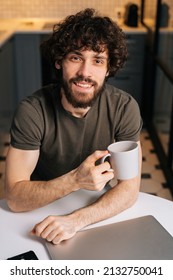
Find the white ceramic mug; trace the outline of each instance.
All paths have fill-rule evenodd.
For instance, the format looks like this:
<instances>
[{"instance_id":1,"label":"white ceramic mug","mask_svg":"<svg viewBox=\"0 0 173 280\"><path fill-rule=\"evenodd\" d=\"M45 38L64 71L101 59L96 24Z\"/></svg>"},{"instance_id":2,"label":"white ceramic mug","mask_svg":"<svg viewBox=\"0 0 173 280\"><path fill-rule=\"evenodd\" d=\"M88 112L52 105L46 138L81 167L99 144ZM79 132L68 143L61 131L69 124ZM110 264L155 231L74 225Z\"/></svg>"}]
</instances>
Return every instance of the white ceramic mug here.
<instances>
[{"instance_id":1,"label":"white ceramic mug","mask_svg":"<svg viewBox=\"0 0 173 280\"><path fill-rule=\"evenodd\" d=\"M120 180L125 180L133 178L137 176L139 171L139 148L137 143L133 141L120 141L112 144L108 146L108 148L109 154L108 154L102 158L101 162L104 162L107 157L110 157L110 164L112 169L114 170L116 178Z\"/></svg>"}]
</instances>

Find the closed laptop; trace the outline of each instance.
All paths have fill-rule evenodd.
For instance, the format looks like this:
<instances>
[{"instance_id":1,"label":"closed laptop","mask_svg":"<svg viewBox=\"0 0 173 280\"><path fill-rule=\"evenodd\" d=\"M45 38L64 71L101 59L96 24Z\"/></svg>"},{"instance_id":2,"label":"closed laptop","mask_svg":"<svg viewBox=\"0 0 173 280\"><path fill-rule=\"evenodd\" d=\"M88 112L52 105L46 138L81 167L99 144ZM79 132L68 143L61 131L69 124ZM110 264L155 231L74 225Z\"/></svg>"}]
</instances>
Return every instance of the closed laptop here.
<instances>
[{"instance_id":1,"label":"closed laptop","mask_svg":"<svg viewBox=\"0 0 173 280\"><path fill-rule=\"evenodd\" d=\"M49 252L51 259L60 260L110 260L133 260L131 259L140 260L147 259L156 260L173 259L173 238L155 218L150 215L120 222L97 227L78 232L74 237L68 240L64 241L57 245L53 245L52 243L46 242L46 246Z\"/></svg>"}]
</instances>

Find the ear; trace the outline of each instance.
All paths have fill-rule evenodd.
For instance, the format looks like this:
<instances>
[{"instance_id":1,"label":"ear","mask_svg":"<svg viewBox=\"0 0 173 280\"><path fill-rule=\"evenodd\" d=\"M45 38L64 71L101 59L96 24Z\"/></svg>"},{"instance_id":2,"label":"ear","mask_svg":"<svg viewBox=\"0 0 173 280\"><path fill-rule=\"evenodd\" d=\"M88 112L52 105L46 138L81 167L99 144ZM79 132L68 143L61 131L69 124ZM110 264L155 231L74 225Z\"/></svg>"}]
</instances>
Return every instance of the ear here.
<instances>
[{"instance_id":1,"label":"ear","mask_svg":"<svg viewBox=\"0 0 173 280\"><path fill-rule=\"evenodd\" d=\"M109 70L106 74L106 78L109 74Z\"/></svg>"},{"instance_id":2,"label":"ear","mask_svg":"<svg viewBox=\"0 0 173 280\"><path fill-rule=\"evenodd\" d=\"M61 67L60 65L56 60L55 64L55 68L59 70Z\"/></svg>"}]
</instances>

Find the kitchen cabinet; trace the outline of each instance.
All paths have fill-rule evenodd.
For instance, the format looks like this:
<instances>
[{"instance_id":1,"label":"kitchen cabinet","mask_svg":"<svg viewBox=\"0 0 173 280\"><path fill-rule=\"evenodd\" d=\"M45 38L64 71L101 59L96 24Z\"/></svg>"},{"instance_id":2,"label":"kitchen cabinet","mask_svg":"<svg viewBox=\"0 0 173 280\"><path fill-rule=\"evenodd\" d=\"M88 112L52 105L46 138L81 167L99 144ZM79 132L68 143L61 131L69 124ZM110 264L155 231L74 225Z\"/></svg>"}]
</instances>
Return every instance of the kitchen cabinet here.
<instances>
[{"instance_id":1,"label":"kitchen cabinet","mask_svg":"<svg viewBox=\"0 0 173 280\"><path fill-rule=\"evenodd\" d=\"M11 39L3 45L0 49L0 117L2 118L8 116L12 114L15 108L15 86L14 69L13 40L14 39Z\"/></svg>"},{"instance_id":2,"label":"kitchen cabinet","mask_svg":"<svg viewBox=\"0 0 173 280\"><path fill-rule=\"evenodd\" d=\"M18 102L27 96L31 94L42 86L41 72L40 49L40 35L36 33L37 34L16 34L14 38L15 63L16 72L16 86L17 102Z\"/></svg>"},{"instance_id":3,"label":"kitchen cabinet","mask_svg":"<svg viewBox=\"0 0 173 280\"><path fill-rule=\"evenodd\" d=\"M165 76L162 70L158 67L157 66L156 73L155 92L154 97L155 95L154 106L154 116L155 120L160 120L165 121L166 119L170 119L172 108L173 89L172 84L171 84L169 79ZM173 32L169 32L163 31L165 32L160 32L159 37L158 55L164 62L170 70L172 70L173 60L173 53L172 49L173 43Z\"/></svg>"},{"instance_id":4,"label":"kitchen cabinet","mask_svg":"<svg viewBox=\"0 0 173 280\"><path fill-rule=\"evenodd\" d=\"M126 34L128 51L128 58L126 63L122 69L113 77L109 78L107 82L116 86L116 87L121 89L127 92L133 96L137 101L140 106L142 101L143 87L143 76L144 66L146 38L146 33L137 33L135 34Z\"/></svg>"}]
</instances>

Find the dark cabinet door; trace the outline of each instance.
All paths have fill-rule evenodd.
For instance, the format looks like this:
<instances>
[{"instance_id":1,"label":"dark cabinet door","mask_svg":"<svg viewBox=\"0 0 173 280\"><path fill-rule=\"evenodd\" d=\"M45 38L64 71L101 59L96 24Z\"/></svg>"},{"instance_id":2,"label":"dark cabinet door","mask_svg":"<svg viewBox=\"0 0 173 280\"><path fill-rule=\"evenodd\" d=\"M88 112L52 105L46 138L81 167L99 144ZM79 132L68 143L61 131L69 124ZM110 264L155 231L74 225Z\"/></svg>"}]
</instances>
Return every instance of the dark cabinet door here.
<instances>
[{"instance_id":1,"label":"dark cabinet door","mask_svg":"<svg viewBox=\"0 0 173 280\"><path fill-rule=\"evenodd\" d=\"M40 35L38 34L17 34L14 39L15 53L15 58L16 76L17 90L16 88L17 98L18 102L22 99L29 95L33 94L32 93L40 88L42 84L41 77L41 72L40 49Z\"/></svg>"},{"instance_id":2,"label":"dark cabinet door","mask_svg":"<svg viewBox=\"0 0 173 280\"><path fill-rule=\"evenodd\" d=\"M13 45L13 39L11 39L0 48L0 111L1 117L10 115L14 110L15 108L15 87L14 70L14 66Z\"/></svg>"}]
</instances>

